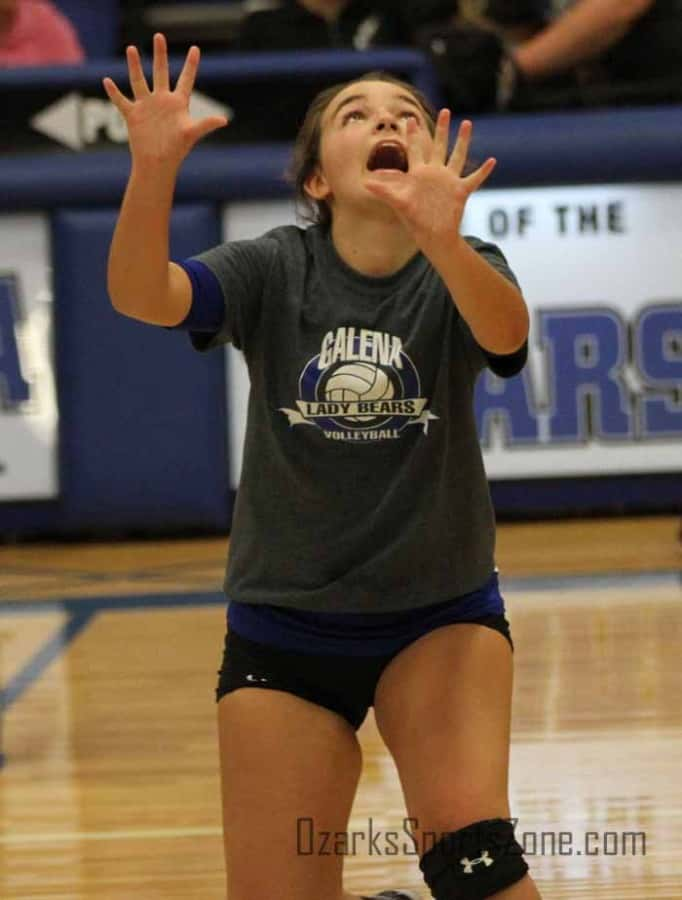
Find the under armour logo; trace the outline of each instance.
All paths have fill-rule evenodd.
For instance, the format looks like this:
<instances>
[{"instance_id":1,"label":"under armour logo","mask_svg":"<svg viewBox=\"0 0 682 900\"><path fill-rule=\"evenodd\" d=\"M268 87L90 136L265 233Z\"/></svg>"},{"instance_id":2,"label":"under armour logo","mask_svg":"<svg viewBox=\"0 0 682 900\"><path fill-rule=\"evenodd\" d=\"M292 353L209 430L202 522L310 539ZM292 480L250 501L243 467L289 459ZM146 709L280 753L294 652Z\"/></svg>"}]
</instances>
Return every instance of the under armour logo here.
<instances>
[{"instance_id":1,"label":"under armour logo","mask_svg":"<svg viewBox=\"0 0 682 900\"><path fill-rule=\"evenodd\" d=\"M256 682L267 683L267 679L265 678L259 677L252 674L248 674L245 676L246 680L252 682Z\"/></svg>"},{"instance_id":2,"label":"under armour logo","mask_svg":"<svg viewBox=\"0 0 682 900\"><path fill-rule=\"evenodd\" d=\"M460 863L463 867L464 874L473 874L473 867L478 864L482 863L487 867L493 864L494 860L489 855L488 850L482 852L481 856L475 859L471 860L467 857L460 859Z\"/></svg>"}]
</instances>

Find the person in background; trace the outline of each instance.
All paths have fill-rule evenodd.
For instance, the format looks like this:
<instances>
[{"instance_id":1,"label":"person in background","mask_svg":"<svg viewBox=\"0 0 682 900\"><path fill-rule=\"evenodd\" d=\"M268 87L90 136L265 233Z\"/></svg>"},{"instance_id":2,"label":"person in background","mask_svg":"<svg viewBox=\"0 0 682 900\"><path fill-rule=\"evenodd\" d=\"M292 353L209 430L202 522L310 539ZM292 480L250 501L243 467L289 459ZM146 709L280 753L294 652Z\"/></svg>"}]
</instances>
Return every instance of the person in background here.
<instances>
[{"instance_id":1,"label":"person in background","mask_svg":"<svg viewBox=\"0 0 682 900\"><path fill-rule=\"evenodd\" d=\"M460 0L458 15L444 26L421 31L418 44L430 55L448 93L449 104L467 112L498 109L585 105L593 103L675 99L682 96L682 64L679 49L682 38L682 0Z\"/></svg>"},{"instance_id":2,"label":"person in background","mask_svg":"<svg viewBox=\"0 0 682 900\"><path fill-rule=\"evenodd\" d=\"M431 22L444 19L452 15L457 6L456 0L395 0L391 3L386 0L284 0L274 8L255 12L245 18L233 49L244 52L326 48L346 48L363 50L378 46L411 44L417 28Z\"/></svg>"},{"instance_id":3,"label":"person in background","mask_svg":"<svg viewBox=\"0 0 682 900\"><path fill-rule=\"evenodd\" d=\"M0 0L0 68L27 66L74 64L83 63L85 55L74 28L68 19L48 0Z\"/></svg>"},{"instance_id":4,"label":"person in background","mask_svg":"<svg viewBox=\"0 0 682 900\"><path fill-rule=\"evenodd\" d=\"M454 0L282 0L272 8L251 13L243 22L231 49L246 53L327 50L349 50L362 51L391 46L407 46L414 43L414 37L419 28L451 16ZM265 129L270 140L291 140L294 136L293 126L301 123L315 92L302 78L299 90L292 91L288 78L272 84L267 115L258 117L250 126L245 125L243 116L236 127L242 128L242 140L261 140ZM318 80L316 88L324 86Z\"/></svg>"},{"instance_id":5,"label":"person in background","mask_svg":"<svg viewBox=\"0 0 682 900\"><path fill-rule=\"evenodd\" d=\"M586 84L597 80L636 81L647 75L655 75L672 57L660 43L661 31L653 24L667 17L664 8L676 5L678 0L658 2L654 0L548 0L535 5L544 22L534 33L513 44L509 55L515 71L511 77L532 87L569 72L573 72L579 83ZM506 30L518 4L505 0L492 0L488 14ZM641 68L637 63L636 56L647 62Z\"/></svg>"}]
</instances>

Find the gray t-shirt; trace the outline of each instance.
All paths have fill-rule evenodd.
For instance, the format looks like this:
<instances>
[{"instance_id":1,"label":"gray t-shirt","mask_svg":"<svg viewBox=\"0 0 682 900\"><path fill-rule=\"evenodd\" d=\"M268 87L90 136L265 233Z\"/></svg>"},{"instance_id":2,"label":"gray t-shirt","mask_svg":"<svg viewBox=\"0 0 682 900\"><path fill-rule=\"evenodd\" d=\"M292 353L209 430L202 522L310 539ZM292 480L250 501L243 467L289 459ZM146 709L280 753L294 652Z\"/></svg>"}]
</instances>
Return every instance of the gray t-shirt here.
<instances>
[{"instance_id":1,"label":"gray t-shirt","mask_svg":"<svg viewBox=\"0 0 682 900\"><path fill-rule=\"evenodd\" d=\"M225 590L229 600L327 612L387 612L434 604L477 589L494 570L494 517L479 446L473 408L473 383L488 361L452 301L442 279L422 254L417 254L402 270L388 277L367 277L348 267L338 255L326 229L283 226L256 239L226 243L195 257L216 275L224 291L225 321L218 335L192 335L194 346L203 351L230 341L245 354L251 381L241 480L235 506ZM515 283L501 251L472 237L466 239L489 263Z\"/></svg>"}]
</instances>

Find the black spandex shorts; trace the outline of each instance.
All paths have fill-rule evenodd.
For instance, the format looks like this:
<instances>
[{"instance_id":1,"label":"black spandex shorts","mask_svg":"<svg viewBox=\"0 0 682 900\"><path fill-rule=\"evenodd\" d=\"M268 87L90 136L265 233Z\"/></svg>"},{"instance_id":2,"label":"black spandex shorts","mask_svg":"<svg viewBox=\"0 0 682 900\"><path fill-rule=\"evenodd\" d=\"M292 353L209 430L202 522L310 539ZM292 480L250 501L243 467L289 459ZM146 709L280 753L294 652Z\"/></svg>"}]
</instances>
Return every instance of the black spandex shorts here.
<instances>
[{"instance_id":1,"label":"black spandex shorts","mask_svg":"<svg viewBox=\"0 0 682 900\"><path fill-rule=\"evenodd\" d=\"M216 692L217 702L230 691L246 687L265 687L288 692L338 713L345 718L356 731L360 728L373 701L375 689L383 671L389 663L404 647L391 653L378 656L347 656L335 654L312 654L280 649L271 645L255 642L229 630L225 639L223 660ZM508 622L504 614L494 614L468 620L469 623L480 624L500 632L513 648Z\"/></svg>"}]
</instances>

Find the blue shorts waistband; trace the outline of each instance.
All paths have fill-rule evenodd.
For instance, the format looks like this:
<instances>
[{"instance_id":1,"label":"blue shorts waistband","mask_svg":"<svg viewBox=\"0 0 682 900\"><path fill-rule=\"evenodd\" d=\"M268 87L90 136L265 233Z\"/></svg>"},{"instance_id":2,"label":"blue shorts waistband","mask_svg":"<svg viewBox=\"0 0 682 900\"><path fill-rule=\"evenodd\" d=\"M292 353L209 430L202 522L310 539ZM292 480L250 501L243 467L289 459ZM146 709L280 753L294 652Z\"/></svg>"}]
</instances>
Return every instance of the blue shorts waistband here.
<instances>
[{"instance_id":1,"label":"blue shorts waistband","mask_svg":"<svg viewBox=\"0 0 682 900\"><path fill-rule=\"evenodd\" d=\"M480 589L436 604L405 611L374 613L333 613L304 611L264 604L248 604L231 601L228 607L228 627L244 638L276 646L280 649L306 653L328 653L369 656L392 653L429 631L442 625L464 622L492 615L505 615L504 602L499 590L498 577L496 571Z\"/></svg>"}]
</instances>

